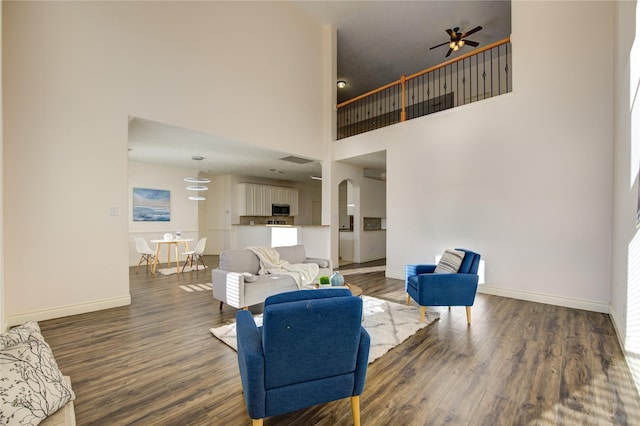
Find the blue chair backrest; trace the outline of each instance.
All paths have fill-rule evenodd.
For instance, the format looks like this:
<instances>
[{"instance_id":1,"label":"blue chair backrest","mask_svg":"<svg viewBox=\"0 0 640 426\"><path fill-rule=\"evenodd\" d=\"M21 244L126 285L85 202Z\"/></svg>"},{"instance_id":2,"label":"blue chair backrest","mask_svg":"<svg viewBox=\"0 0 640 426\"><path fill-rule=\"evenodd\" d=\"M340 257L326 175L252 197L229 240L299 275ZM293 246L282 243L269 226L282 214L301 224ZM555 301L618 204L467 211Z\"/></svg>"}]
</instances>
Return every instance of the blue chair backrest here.
<instances>
[{"instance_id":1,"label":"blue chair backrest","mask_svg":"<svg viewBox=\"0 0 640 426\"><path fill-rule=\"evenodd\" d=\"M465 252L465 256L457 273L477 274L480 260L480 255L479 254L469 250L460 248L456 248L456 250L460 250Z\"/></svg>"},{"instance_id":2,"label":"blue chair backrest","mask_svg":"<svg viewBox=\"0 0 640 426\"><path fill-rule=\"evenodd\" d=\"M324 290L302 290L295 293L307 293L308 300L295 300L272 304L265 302L263 317L262 340L265 359L265 388L269 389L354 372L361 333L362 309L362 299L350 295L337 297L317 298Z\"/></svg>"}]
</instances>

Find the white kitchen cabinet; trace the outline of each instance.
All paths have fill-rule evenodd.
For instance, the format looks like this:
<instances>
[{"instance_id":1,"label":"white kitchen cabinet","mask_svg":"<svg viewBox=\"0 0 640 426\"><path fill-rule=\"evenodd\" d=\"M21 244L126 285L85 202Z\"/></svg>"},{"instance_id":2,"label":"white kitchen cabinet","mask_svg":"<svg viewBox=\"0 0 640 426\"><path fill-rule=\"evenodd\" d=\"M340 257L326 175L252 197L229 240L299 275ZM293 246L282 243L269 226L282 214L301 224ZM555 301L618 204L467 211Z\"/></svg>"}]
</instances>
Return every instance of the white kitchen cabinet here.
<instances>
[{"instance_id":1,"label":"white kitchen cabinet","mask_svg":"<svg viewBox=\"0 0 640 426\"><path fill-rule=\"evenodd\" d=\"M295 216L299 214L298 190L294 188L280 187L247 183L240 183L238 186L238 208L239 216L272 216L272 204L286 204L290 205L290 215Z\"/></svg>"}]
</instances>

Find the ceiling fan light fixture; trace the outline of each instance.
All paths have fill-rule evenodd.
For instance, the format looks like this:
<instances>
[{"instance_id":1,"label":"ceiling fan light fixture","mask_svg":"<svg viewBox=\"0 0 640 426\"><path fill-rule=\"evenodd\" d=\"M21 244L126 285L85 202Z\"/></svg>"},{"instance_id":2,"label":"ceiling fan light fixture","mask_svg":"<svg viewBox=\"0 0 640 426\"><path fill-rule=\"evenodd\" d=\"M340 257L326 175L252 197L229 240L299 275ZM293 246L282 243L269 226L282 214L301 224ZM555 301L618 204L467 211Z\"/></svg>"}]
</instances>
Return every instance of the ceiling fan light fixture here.
<instances>
[{"instance_id":1,"label":"ceiling fan light fixture","mask_svg":"<svg viewBox=\"0 0 640 426\"><path fill-rule=\"evenodd\" d=\"M458 46L460 47L464 46L465 42L465 40L461 40L458 42Z\"/></svg>"}]
</instances>

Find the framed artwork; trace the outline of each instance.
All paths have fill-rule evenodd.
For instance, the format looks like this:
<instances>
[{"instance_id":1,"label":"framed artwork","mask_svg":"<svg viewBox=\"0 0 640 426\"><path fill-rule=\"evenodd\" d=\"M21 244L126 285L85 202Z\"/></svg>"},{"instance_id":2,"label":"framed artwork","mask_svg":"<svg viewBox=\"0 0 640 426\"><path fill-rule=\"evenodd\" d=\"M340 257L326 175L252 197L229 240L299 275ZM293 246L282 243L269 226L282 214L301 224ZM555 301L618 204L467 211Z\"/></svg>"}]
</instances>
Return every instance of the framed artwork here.
<instances>
[{"instance_id":1,"label":"framed artwork","mask_svg":"<svg viewBox=\"0 0 640 426\"><path fill-rule=\"evenodd\" d=\"M133 221L170 221L170 190L163 190L140 188L133 188Z\"/></svg>"}]
</instances>

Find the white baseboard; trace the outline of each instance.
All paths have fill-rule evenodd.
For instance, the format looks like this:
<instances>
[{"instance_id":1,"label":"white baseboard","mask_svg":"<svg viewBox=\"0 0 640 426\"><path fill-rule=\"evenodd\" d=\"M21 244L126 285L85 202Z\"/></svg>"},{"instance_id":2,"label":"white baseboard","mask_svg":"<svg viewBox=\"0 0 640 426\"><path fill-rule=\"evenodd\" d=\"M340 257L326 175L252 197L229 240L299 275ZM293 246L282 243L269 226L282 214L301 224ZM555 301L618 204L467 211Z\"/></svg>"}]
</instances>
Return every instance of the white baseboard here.
<instances>
[{"instance_id":1,"label":"white baseboard","mask_svg":"<svg viewBox=\"0 0 640 426\"><path fill-rule=\"evenodd\" d=\"M122 297L102 300L85 303L64 306L55 308L29 312L13 315L9 315L6 319L6 328L22 324L27 321L43 321L68 316L75 315L117 307L126 306L131 304L131 297L130 295Z\"/></svg>"},{"instance_id":2,"label":"white baseboard","mask_svg":"<svg viewBox=\"0 0 640 426\"><path fill-rule=\"evenodd\" d=\"M623 323L619 316L619 314L610 304L609 309L609 315L612 321L620 346L625 354L626 356L626 331L619 326ZM624 357L628 360L627 356Z\"/></svg>"},{"instance_id":3,"label":"white baseboard","mask_svg":"<svg viewBox=\"0 0 640 426\"><path fill-rule=\"evenodd\" d=\"M520 290L507 289L484 284L478 285L478 293L482 293L528 301L553 305L609 314L611 309L608 304L585 300L568 298ZM386 277L398 279L404 282L405 278L405 271L392 271L386 270Z\"/></svg>"},{"instance_id":4,"label":"white baseboard","mask_svg":"<svg viewBox=\"0 0 640 426\"><path fill-rule=\"evenodd\" d=\"M478 286L478 293L482 293L487 294L546 304L584 310L609 314L609 305L593 301L569 298L520 290L506 289L484 284Z\"/></svg>"}]
</instances>

